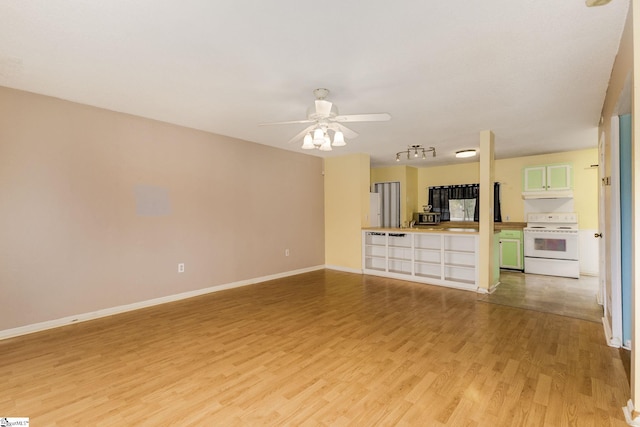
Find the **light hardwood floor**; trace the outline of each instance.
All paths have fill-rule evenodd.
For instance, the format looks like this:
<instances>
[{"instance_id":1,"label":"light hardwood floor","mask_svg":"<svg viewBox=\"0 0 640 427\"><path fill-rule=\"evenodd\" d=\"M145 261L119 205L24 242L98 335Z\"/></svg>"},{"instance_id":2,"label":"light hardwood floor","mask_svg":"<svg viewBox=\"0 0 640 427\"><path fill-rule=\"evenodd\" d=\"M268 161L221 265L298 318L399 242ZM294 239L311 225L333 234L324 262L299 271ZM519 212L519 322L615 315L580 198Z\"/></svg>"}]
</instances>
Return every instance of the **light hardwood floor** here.
<instances>
[{"instance_id":1,"label":"light hardwood floor","mask_svg":"<svg viewBox=\"0 0 640 427\"><path fill-rule=\"evenodd\" d=\"M588 321L478 301L475 293L375 277L323 270L235 289L16 338L0 341L0 416L29 416L33 426L315 425L508 426L626 426L621 409L630 393L618 350L606 347L601 325Z\"/></svg>"}]
</instances>

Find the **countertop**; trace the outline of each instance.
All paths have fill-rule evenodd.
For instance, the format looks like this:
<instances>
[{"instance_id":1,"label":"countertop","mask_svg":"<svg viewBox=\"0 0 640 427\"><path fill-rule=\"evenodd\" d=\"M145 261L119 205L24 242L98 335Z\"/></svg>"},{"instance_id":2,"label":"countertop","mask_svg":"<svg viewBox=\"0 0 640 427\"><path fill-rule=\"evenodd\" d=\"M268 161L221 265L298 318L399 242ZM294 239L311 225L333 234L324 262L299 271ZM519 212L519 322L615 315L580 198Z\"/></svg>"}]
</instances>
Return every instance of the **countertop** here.
<instances>
[{"instance_id":1,"label":"countertop","mask_svg":"<svg viewBox=\"0 0 640 427\"><path fill-rule=\"evenodd\" d=\"M494 228L497 230L518 230L522 231L527 225L527 223L525 222L503 222L501 223L494 223Z\"/></svg>"},{"instance_id":2,"label":"countertop","mask_svg":"<svg viewBox=\"0 0 640 427\"><path fill-rule=\"evenodd\" d=\"M479 225L477 222L446 221L436 225L417 225L414 227L443 228L472 228L478 231ZM526 223L522 222L494 222L494 229L499 231L504 230L521 230L526 227Z\"/></svg>"},{"instance_id":3,"label":"countertop","mask_svg":"<svg viewBox=\"0 0 640 427\"><path fill-rule=\"evenodd\" d=\"M376 232L403 233L453 233L474 234L478 234L479 232L477 228L469 227L464 228L458 227L433 227L421 226L420 228L416 227L412 228L403 228L381 227L363 227L362 230ZM496 229L495 232L499 232Z\"/></svg>"},{"instance_id":4,"label":"countertop","mask_svg":"<svg viewBox=\"0 0 640 427\"><path fill-rule=\"evenodd\" d=\"M479 225L475 222L444 222L436 225L417 225L412 228L369 227L364 227L361 229L369 231L400 232L440 232L463 233L479 233ZM521 230L526 227L526 223L516 222L503 222L501 223L494 223L494 231L498 232L502 230Z\"/></svg>"}]
</instances>

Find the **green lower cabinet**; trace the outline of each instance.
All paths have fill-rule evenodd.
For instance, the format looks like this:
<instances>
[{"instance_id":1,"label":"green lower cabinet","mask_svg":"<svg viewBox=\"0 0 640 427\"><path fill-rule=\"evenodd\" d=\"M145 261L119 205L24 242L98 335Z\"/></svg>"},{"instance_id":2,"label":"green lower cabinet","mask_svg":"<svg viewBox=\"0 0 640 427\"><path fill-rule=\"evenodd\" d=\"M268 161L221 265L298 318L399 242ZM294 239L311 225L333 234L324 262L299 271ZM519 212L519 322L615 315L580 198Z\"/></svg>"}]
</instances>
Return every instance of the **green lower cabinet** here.
<instances>
[{"instance_id":1,"label":"green lower cabinet","mask_svg":"<svg viewBox=\"0 0 640 427\"><path fill-rule=\"evenodd\" d=\"M519 230L502 230L499 235L500 242L499 255L499 262L500 268L519 270L524 270L523 257L523 232Z\"/></svg>"}]
</instances>

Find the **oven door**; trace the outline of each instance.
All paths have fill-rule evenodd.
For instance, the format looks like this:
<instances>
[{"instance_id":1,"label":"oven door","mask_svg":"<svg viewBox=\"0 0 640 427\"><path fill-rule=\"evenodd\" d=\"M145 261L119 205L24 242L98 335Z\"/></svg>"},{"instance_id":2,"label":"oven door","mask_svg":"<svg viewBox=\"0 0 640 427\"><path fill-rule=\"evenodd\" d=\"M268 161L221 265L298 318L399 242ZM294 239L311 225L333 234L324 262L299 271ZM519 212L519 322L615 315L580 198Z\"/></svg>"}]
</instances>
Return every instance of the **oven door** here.
<instances>
[{"instance_id":1,"label":"oven door","mask_svg":"<svg viewBox=\"0 0 640 427\"><path fill-rule=\"evenodd\" d=\"M524 257L530 257L552 259L578 260L578 234L577 230L564 230L524 229Z\"/></svg>"}]
</instances>

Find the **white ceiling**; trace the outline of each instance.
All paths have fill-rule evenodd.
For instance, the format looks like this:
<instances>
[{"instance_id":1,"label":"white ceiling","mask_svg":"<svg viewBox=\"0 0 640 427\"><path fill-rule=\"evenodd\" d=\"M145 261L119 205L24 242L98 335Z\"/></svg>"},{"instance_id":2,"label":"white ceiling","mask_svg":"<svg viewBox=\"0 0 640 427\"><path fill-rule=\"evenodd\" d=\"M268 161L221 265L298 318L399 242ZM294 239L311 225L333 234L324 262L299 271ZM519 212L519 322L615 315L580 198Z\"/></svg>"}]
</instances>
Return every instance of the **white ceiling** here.
<instances>
[{"instance_id":1,"label":"white ceiling","mask_svg":"<svg viewBox=\"0 0 640 427\"><path fill-rule=\"evenodd\" d=\"M597 124L629 4L628 0L614 0L606 6L587 8L582 0L487 0L407 1L371 0L367 2L290 0L113 0L3 0L0 4L0 85L11 87L301 152L300 143L286 144L291 137L307 126L303 124L261 127L257 123L302 119L314 99L313 88L330 88L329 98L343 114L389 112L393 118L388 122L348 124L361 136L327 154L315 150L310 154L334 156L360 152L370 153L373 165L395 164L395 153L412 144L437 147L438 157L410 161L417 166L452 163L455 150L478 147L480 130L491 129L495 134L496 159L596 147Z\"/></svg>"}]
</instances>

